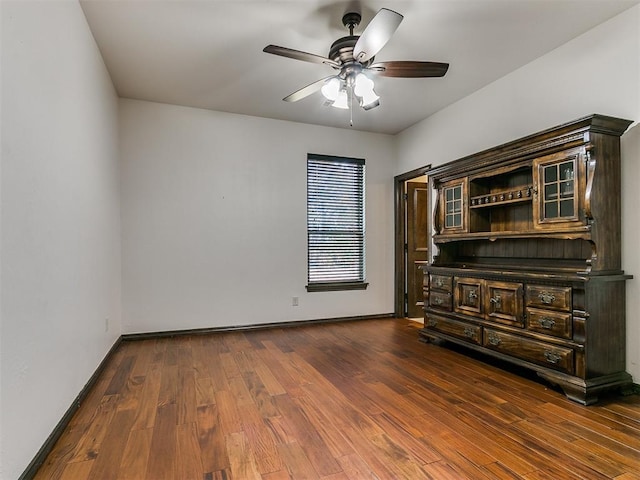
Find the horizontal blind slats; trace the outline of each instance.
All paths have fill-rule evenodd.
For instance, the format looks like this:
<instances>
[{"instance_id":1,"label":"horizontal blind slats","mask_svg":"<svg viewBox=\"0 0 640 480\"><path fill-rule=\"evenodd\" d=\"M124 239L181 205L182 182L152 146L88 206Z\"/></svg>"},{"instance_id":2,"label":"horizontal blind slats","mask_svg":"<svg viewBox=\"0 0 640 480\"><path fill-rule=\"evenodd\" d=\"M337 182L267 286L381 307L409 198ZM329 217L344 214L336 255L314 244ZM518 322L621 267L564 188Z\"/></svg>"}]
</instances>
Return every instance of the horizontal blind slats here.
<instances>
[{"instance_id":1,"label":"horizontal blind slats","mask_svg":"<svg viewBox=\"0 0 640 480\"><path fill-rule=\"evenodd\" d=\"M308 194L308 251L309 283L319 282L364 281L364 160L322 156L308 154L308 176L307 180Z\"/></svg>"}]
</instances>

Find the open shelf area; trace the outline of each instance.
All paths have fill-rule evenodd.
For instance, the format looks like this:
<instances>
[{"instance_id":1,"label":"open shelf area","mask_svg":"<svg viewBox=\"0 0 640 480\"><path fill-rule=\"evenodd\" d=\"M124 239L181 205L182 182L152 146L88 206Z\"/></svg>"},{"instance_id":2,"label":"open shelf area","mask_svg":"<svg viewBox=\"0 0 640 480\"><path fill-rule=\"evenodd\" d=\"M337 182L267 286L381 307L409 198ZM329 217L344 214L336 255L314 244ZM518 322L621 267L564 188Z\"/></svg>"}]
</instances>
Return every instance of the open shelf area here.
<instances>
[{"instance_id":1,"label":"open shelf area","mask_svg":"<svg viewBox=\"0 0 640 480\"><path fill-rule=\"evenodd\" d=\"M504 205L527 202L531 202L533 191L533 185L527 185L515 189L511 189L477 196L470 198L470 203L469 207L473 209L481 208L485 208Z\"/></svg>"}]
</instances>

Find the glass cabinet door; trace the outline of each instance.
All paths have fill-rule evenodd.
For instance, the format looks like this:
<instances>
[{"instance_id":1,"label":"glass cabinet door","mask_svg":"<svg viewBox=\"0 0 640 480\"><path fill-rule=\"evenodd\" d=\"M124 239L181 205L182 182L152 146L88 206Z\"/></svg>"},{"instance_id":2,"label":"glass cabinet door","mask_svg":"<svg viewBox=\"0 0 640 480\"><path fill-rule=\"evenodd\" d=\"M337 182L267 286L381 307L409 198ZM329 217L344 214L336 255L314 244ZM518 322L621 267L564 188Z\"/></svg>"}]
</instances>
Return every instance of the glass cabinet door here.
<instances>
[{"instance_id":1,"label":"glass cabinet door","mask_svg":"<svg viewBox=\"0 0 640 480\"><path fill-rule=\"evenodd\" d=\"M557 228L559 223L575 224L575 222L580 222L579 213L580 208L579 181L581 176L579 169L580 164L578 160L581 156L575 152L570 154L564 153L547 156L534 161L534 181L535 187L534 218L536 227L541 228L547 226Z\"/></svg>"},{"instance_id":2,"label":"glass cabinet door","mask_svg":"<svg viewBox=\"0 0 640 480\"><path fill-rule=\"evenodd\" d=\"M441 224L443 234L464 232L467 231L467 215L466 211L467 203L466 197L467 187L466 179L446 183L441 186L439 190L439 205Z\"/></svg>"},{"instance_id":3,"label":"glass cabinet door","mask_svg":"<svg viewBox=\"0 0 640 480\"><path fill-rule=\"evenodd\" d=\"M543 217L546 219L554 219L562 217L569 217L570 218L575 216L575 200L576 200L574 188L575 164L574 160L564 162L551 164L542 166L543 172Z\"/></svg>"},{"instance_id":4,"label":"glass cabinet door","mask_svg":"<svg viewBox=\"0 0 640 480\"><path fill-rule=\"evenodd\" d=\"M444 188L445 206L445 228L458 228L462 226L462 184Z\"/></svg>"}]
</instances>

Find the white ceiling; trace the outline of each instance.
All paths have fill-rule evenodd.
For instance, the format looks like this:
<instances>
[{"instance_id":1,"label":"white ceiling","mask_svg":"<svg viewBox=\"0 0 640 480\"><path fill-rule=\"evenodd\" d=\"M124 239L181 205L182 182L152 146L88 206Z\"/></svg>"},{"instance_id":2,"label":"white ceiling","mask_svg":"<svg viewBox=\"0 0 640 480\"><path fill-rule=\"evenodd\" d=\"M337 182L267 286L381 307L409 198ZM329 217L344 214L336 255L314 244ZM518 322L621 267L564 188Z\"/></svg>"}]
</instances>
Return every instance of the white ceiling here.
<instances>
[{"instance_id":1,"label":"white ceiling","mask_svg":"<svg viewBox=\"0 0 640 480\"><path fill-rule=\"evenodd\" d=\"M316 93L296 103L283 102L282 98L308 84L333 73L330 67L266 54L261 51L268 43L326 56L333 41L349 33L340 21L344 13L355 10L362 14L362 23L354 34L359 34L379 9L385 7L403 14L405 18L389 42L376 57L376 61L399 60L450 62L449 72L442 78L412 79L376 77L376 91L381 97L381 106L369 111L354 109L354 129L394 134L542 55L632 6L638 4L640 0L344 0L173 0L81 0L82 7L118 93L122 97L349 129L349 111L324 106L322 94Z\"/></svg>"}]
</instances>

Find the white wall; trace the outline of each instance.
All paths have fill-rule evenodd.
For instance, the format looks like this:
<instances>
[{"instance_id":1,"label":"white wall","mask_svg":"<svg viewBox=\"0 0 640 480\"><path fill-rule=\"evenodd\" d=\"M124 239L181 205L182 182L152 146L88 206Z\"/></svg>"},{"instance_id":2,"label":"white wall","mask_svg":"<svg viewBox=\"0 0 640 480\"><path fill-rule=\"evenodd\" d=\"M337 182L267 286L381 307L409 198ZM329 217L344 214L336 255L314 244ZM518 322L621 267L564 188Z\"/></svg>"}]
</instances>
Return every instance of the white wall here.
<instances>
[{"instance_id":1,"label":"white wall","mask_svg":"<svg viewBox=\"0 0 640 480\"><path fill-rule=\"evenodd\" d=\"M12 2L2 1L2 87L1 270L1 426L0 478L15 479L22 473L120 334L120 267L119 184L117 137L117 96L77 1ZM110 330L105 332L105 320L110 319Z\"/></svg>"},{"instance_id":2,"label":"white wall","mask_svg":"<svg viewBox=\"0 0 640 480\"><path fill-rule=\"evenodd\" d=\"M634 275L634 279L627 282L626 316L627 320L627 371L632 374L635 383L640 383L640 314L640 252L637 245L640 234L640 191L638 187L640 183L640 124L636 124L621 138L622 170L622 265L627 273ZM640 109L637 116L632 117L636 120L640 119Z\"/></svg>"},{"instance_id":3,"label":"white wall","mask_svg":"<svg viewBox=\"0 0 640 480\"><path fill-rule=\"evenodd\" d=\"M163 331L386 313L393 313L393 175L395 166L394 137L138 101L120 100L120 121L122 188L123 332ZM366 158L366 256L368 289L364 291L306 293L306 157L308 152ZM299 307L291 306L293 296L299 297Z\"/></svg>"},{"instance_id":4,"label":"white wall","mask_svg":"<svg viewBox=\"0 0 640 480\"><path fill-rule=\"evenodd\" d=\"M398 136L398 160L396 174L428 164L437 165L593 113L600 113L639 121L640 114L640 6L636 6L578 37L550 53L532 62L406 130ZM628 273L635 274L637 279L627 282L627 365L636 382L640 382L640 318L637 314L640 309L640 254L637 248L637 239L640 235L640 213L637 208L640 198L640 191L637 187L640 182L639 150L640 138L637 127L622 137L624 182L623 187L623 264Z\"/></svg>"},{"instance_id":5,"label":"white wall","mask_svg":"<svg viewBox=\"0 0 640 480\"><path fill-rule=\"evenodd\" d=\"M3 414L2 401L3 397L2 393L3 387L2 374L3 370L2 363L3 365L2 338L3 325L2 316L2 297L1 293L2 275L2 271L1 267L2 263L2 182L2 163L3 151L1 147L3 144L3 137L2 120L0 115L0 479L4 477L3 472L3 453L4 451L2 430L3 432ZM2 112L2 88L3 82L2 65L3 61L0 61L0 112ZM3 25L3 10L2 2L0 2L0 26ZM0 54L2 53L3 37L0 30Z\"/></svg>"}]
</instances>

